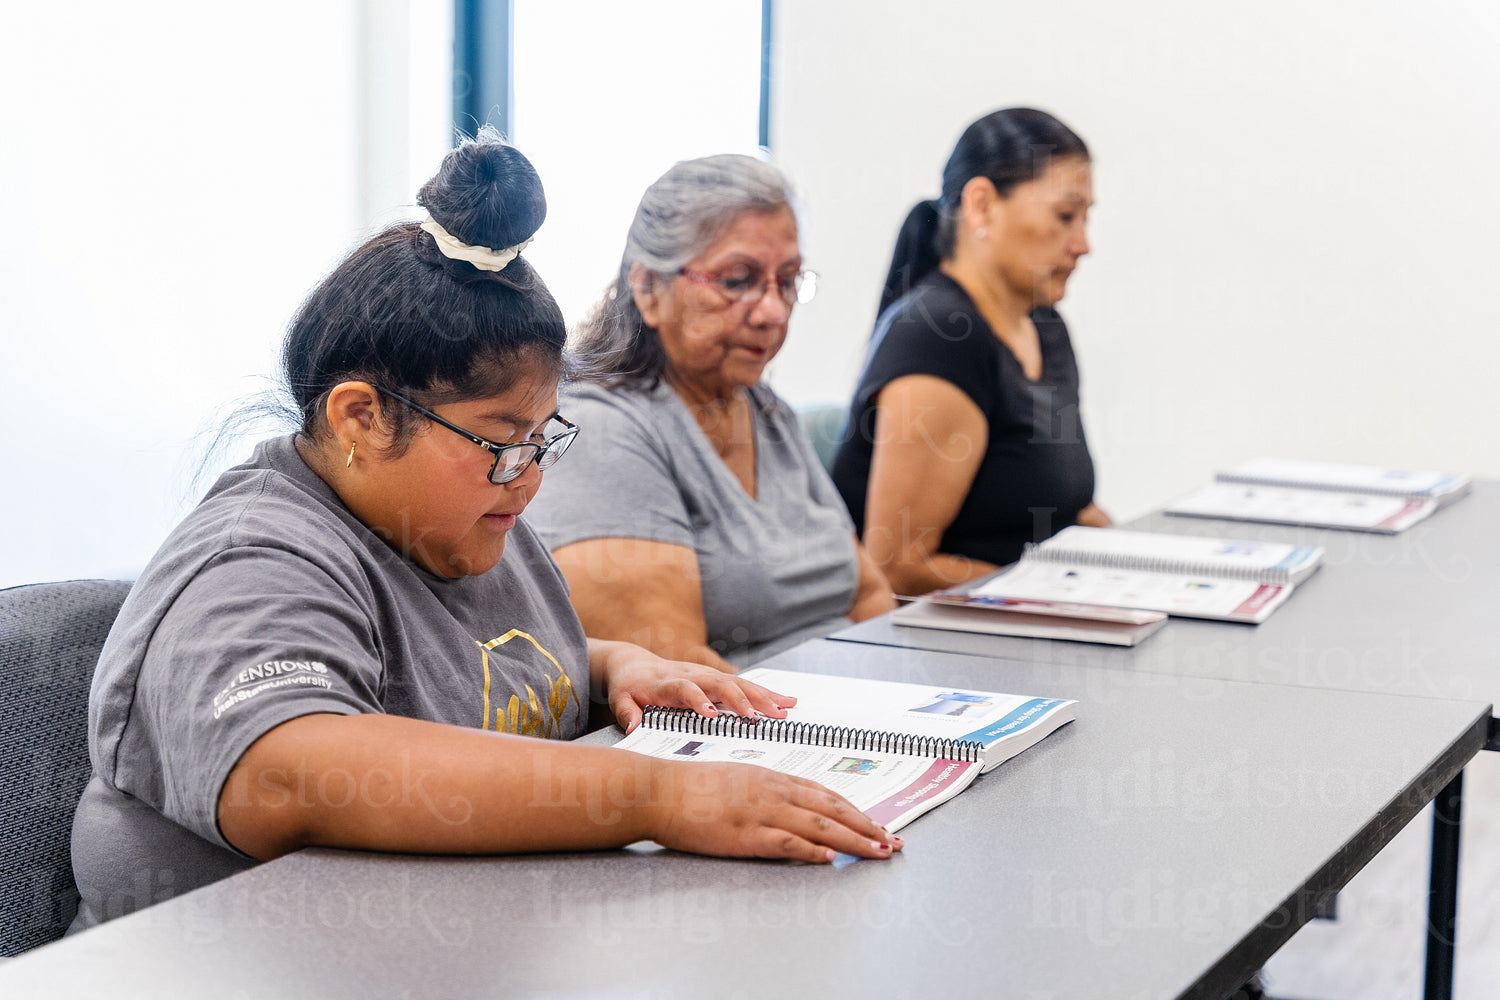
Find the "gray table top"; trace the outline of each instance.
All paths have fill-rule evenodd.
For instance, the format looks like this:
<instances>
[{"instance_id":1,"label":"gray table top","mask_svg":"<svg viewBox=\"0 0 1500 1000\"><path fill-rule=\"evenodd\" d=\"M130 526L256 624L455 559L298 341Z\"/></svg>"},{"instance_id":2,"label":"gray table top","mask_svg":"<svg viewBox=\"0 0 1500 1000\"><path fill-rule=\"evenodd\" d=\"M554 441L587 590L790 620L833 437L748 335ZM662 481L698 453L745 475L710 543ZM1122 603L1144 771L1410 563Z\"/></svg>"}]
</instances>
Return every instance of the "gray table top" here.
<instances>
[{"instance_id":1,"label":"gray table top","mask_svg":"<svg viewBox=\"0 0 1500 1000\"><path fill-rule=\"evenodd\" d=\"M1273 952L1479 750L1490 705L1101 669L1077 664L1023 663L822 640L782 654L771 666L1079 699L1076 721L977 781L969 790L907 828L907 851L888 862L853 861L826 867L699 858L651 848L593 854L459 859L307 850L0 965L0 993L9 996L417 997L422 996L859 996L977 994L1024 998L1223 997Z\"/></svg>"},{"instance_id":2,"label":"gray table top","mask_svg":"<svg viewBox=\"0 0 1500 1000\"><path fill-rule=\"evenodd\" d=\"M1138 530L1324 546L1324 567L1298 587L1289 600L1259 626L1177 618L1136 647L1125 648L1089 643L1017 638L891 625L885 615L837 632L833 639L1045 662L1090 664L1121 669L1305 686L1378 691L1388 693L1500 702L1500 483L1477 483L1474 492L1397 536L1152 514L1126 526Z\"/></svg>"}]
</instances>

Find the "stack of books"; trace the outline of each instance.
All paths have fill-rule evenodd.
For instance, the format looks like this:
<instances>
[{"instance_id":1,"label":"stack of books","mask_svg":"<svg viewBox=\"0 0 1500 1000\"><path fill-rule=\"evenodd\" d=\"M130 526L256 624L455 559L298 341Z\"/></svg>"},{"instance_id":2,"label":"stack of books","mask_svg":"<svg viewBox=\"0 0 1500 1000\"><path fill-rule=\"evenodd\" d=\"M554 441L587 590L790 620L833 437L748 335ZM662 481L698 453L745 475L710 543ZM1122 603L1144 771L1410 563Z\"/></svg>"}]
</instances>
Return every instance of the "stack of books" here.
<instances>
[{"instance_id":1,"label":"stack of books","mask_svg":"<svg viewBox=\"0 0 1500 1000\"><path fill-rule=\"evenodd\" d=\"M1393 534L1403 531L1471 491L1471 480L1465 475L1424 471L1410 471L1295 460L1257 459L1217 474L1215 482L1168 505L1167 514L1335 528Z\"/></svg>"},{"instance_id":2,"label":"stack of books","mask_svg":"<svg viewBox=\"0 0 1500 1000\"><path fill-rule=\"evenodd\" d=\"M1322 548L1276 543L1158 534L1107 528L1071 527L1029 550L1016 565L989 578L926 596L891 613L891 622L901 625L1134 645L1160 628L1168 615L1253 623L1264 621L1321 564Z\"/></svg>"}]
</instances>

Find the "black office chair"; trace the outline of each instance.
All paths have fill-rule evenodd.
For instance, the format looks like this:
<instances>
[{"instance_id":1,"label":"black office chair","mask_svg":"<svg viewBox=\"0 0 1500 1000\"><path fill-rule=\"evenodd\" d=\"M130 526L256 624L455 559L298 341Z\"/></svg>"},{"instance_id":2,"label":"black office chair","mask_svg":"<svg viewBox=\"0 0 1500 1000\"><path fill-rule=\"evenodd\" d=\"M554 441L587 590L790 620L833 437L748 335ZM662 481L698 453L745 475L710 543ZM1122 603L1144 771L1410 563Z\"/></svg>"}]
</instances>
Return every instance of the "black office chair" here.
<instances>
[{"instance_id":1,"label":"black office chair","mask_svg":"<svg viewBox=\"0 0 1500 1000\"><path fill-rule=\"evenodd\" d=\"M91 774L87 740L88 694L100 650L131 584L121 581L77 581L23 586L0 591L0 956L12 956L62 936L73 918L80 902L69 857L71 826L78 799Z\"/></svg>"}]
</instances>

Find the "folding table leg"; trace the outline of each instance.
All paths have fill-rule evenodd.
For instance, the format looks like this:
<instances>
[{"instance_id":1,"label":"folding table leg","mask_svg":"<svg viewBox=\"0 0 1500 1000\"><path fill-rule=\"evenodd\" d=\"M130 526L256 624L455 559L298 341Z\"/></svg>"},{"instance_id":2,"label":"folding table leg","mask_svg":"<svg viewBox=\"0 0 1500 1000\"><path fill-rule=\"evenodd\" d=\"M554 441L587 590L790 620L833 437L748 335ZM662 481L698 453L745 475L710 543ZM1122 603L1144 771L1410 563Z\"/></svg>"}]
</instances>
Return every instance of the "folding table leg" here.
<instances>
[{"instance_id":1,"label":"folding table leg","mask_svg":"<svg viewBox=\"0 0 1500 1000\"><path fill-rule=\"evenodd\" d=\"M1431 856L1425 990L1426 1000L1451 1000L1453 990L1461 808L1462 798L1462 771L1435 797Z\"/></svg>"}]
</instances>

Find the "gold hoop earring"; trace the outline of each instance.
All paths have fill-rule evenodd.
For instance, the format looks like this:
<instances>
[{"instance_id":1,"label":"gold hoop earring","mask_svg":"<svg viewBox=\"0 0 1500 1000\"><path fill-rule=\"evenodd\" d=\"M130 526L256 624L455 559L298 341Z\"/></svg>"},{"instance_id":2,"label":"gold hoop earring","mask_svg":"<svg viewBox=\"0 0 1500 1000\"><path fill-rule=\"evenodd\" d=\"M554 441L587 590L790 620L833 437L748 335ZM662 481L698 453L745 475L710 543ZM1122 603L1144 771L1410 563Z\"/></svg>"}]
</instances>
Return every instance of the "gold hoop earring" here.
<instances>
[{"instance_id":1,"label":"gold hoop earring","mask_svg":"<svg viewBox=\"0 0 1500 1000\"><path fill-rule=\"evenodd\" d=\"M352 462L357 444L357 442L352 442L346 463L346 468L352 467Z\"/></svg>"}]
</instances>

